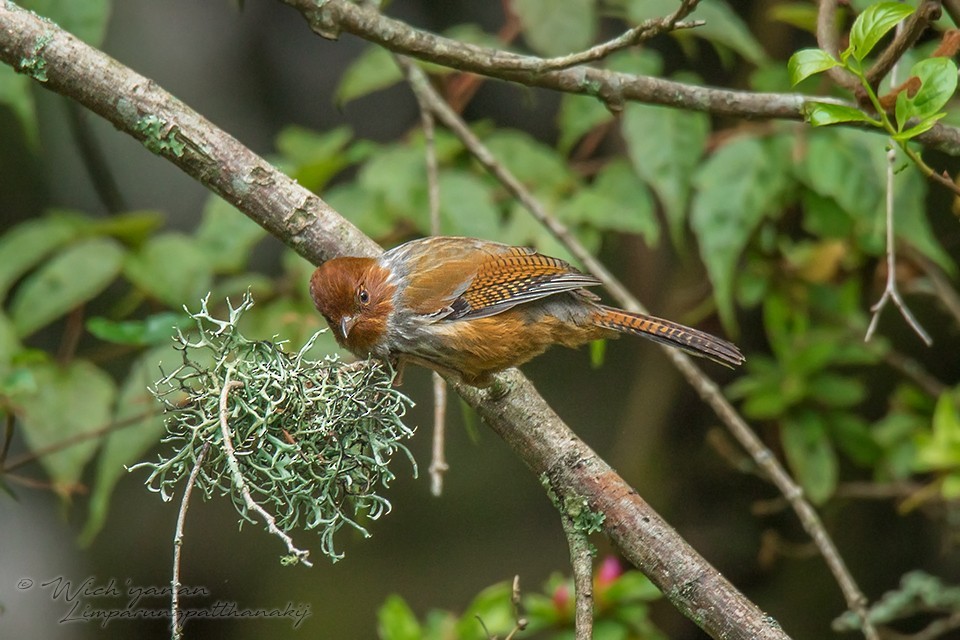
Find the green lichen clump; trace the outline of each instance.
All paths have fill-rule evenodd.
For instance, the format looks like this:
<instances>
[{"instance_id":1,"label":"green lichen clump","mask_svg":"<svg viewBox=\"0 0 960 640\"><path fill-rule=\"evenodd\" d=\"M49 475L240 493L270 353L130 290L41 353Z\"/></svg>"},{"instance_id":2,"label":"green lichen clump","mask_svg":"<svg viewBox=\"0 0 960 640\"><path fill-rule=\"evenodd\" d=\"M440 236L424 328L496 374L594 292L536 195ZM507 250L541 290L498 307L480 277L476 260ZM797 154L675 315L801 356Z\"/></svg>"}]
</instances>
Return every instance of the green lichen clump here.
<instances>
[{"instance_id":1,"label":"green lichen clump","mask_svg":"<svg viewBox=\"0 0 960 640\"><path fill-rule=\"evenodd\" d=\"M177 137L179 129L175 124L171 124L153 114L139 118L135 126L136 131L144 136L143 143L146 148L156 154L170 154L177 157L182 157L186 146L184 142Z\"/></svg>"},{"instance_id":2,"label":"green lichen clump","mask_svg":"<svg viewBox=\"0 0 960 640\"><path fill-rule=\"evenodd\" d=\"M285 352L280 343L247 340L237 329L237 320L253 303L248 294L239 308L231 308L228 321L211 318L204 299L200 311L192 315L197 331L188 335L178 331L174 344L182 353L182 365L159 380L152 391L169 412L166 441L173 450L155 462L138 465L152 470L146 484L168 501L176 485L190 474L200 456L204 457L195 484L208 498L216 492L230 495L243 520L255 521L232 474L222 433L220 409L222 390L231 381L226 400L230 443L247 489L255 502L274 515L278 527L285 532L297 528L316 529L320 535L322 552L334 561L343 556L334 549L334 535L345 523L370 536L359 521L378 518L392 508L388 500L378 493L395 477L388 465L395 452L402 451L417 468L402 441L414 433L400 419L411 402L392 386L393 372L378 362L344 363L331 356L319 361L305 357L316 336L295 354Z\"/></svg>"}]
</instances>

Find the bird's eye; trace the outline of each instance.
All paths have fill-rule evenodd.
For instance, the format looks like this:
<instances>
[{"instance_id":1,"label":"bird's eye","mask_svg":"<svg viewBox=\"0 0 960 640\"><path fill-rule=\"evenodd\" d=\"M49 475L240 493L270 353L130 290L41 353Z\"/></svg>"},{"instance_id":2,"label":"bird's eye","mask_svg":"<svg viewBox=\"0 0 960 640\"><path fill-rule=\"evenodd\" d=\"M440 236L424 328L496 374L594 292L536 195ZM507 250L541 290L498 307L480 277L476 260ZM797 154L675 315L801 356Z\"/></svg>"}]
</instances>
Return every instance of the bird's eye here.
<instances>
[{"instance_id":1,"label":"bird's eye","mask_svg":"<svg viewBox=\"0 0 960 640\"><path fill-rule=\"evenodd\" d=\"M358 299L361 304L366 305L370 303L370 297L369 293L366 289L362 287L358 289L357 296Z\"/></svg>"}]
</instances>

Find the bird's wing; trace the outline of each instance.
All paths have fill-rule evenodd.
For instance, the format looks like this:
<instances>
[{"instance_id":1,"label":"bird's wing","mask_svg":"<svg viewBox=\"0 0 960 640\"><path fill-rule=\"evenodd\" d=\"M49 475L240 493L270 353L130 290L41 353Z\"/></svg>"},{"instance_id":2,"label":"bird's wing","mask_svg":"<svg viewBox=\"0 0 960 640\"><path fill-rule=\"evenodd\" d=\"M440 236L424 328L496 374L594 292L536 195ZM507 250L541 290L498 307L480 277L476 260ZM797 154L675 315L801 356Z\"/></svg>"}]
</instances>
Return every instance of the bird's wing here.
<instances>
[{"instance_id":1,"label":"bird's wing","mask_svg":"<svg viewBox=\"0 0 960 640\"><path fill-rule=\"evenodd\" d=\"M450 303L452 312L446 318L450 320L482 318L498 314L519 305L559 293L601 284L595 277L581 273L563 260L543 255L530 248L520 247L509 247L507 251L487 258L480 263L475 276L461 295Z\"/></svg>"},{"instance_id":2,"label":"bird's wing","mask_svg":"<svg viewBox=\"0 0 960 640\"><path fill-rule=\"evenodd\" d=\"M391 251L408 266L409 282L404 293L407 304L418 313L440 320L474 319L496 315L518 305L563 292L601 284L596 278L580 272L563 260L539 254L534 249L466 238L430 237L408 243Z\"/></svg>"}]
</instances>

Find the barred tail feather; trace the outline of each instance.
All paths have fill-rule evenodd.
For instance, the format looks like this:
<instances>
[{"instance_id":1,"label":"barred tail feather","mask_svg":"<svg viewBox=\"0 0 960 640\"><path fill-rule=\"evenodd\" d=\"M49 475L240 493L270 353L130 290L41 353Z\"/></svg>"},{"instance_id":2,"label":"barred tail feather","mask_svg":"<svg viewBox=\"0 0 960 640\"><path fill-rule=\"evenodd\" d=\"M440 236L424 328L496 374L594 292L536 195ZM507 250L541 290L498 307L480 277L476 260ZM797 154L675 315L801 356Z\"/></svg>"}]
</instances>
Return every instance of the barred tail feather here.
<instances>
[{"instance_id":1,"label":"barred tail feather","mask_svg":"<svg viewBox=\"0 0 960 640\"><path fill-rule=\"evenodd\" d=\"M601 310L594 319L594 323L598 326L620 332L641 336L666 345L678 348L693 355L704 357L723 365L732 367L742 364L745 359L738 347L731 343L707 333L669 321L650 316L632 313L606 306L600 306Z\"/></svg>"}]
</instances>

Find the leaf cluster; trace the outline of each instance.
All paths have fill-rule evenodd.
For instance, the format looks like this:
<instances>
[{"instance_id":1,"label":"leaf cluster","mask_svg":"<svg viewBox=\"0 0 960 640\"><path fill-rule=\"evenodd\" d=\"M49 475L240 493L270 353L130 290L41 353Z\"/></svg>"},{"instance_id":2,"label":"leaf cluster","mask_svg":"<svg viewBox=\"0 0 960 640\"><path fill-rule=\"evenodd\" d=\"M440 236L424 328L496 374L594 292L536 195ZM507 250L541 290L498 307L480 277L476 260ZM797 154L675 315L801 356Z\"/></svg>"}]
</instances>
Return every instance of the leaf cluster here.
<instances>
[{"instance_id":1,"label":"leaf cluster","mask_svg":"<svg viewBox=\"0 0 960 640\"><path fill-rule=\"evenodd\" d=\"M481 591L461 614L435 609L428 611L421 622L406 601L399 595L391 595L378 611L378 630L381 640L436 640L451 638L486 640L491 637L504 638L517 626L519 613L524 624L522 637L539 632L538 637L561 639L570 637L574 630L575 607L573 579L556 573L547 580L541 591L522 594L519 600L519 612L515 609L512 599L512 588L509 582L497 583ZM660 591L639 571L621 571L615 558L606 558L595 575L593 588L595 613L593 636L599 640L613 640L623 638L641 638L659 640L667 638L650 619L650 603L662 597Z\"/></svg>"}]
</instances>

